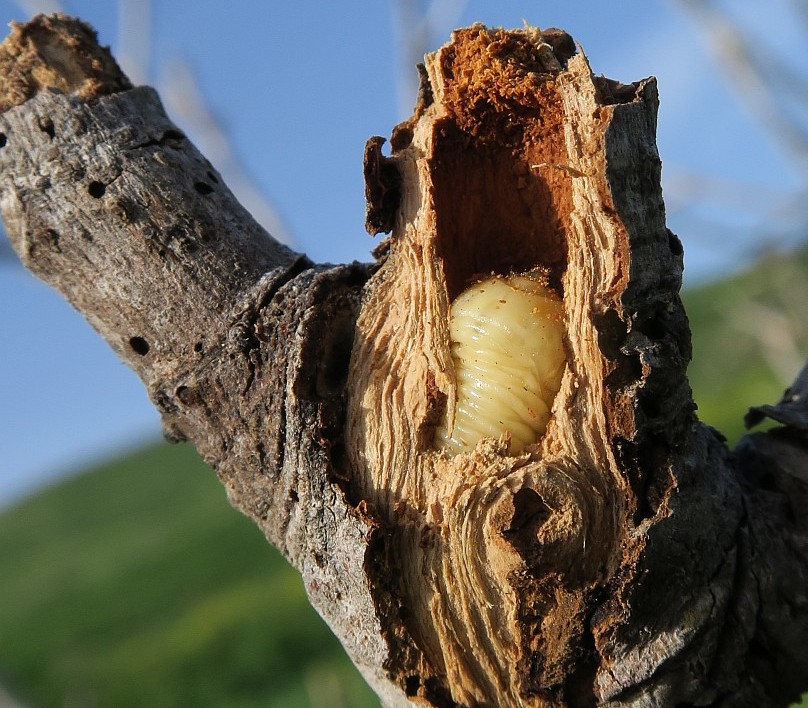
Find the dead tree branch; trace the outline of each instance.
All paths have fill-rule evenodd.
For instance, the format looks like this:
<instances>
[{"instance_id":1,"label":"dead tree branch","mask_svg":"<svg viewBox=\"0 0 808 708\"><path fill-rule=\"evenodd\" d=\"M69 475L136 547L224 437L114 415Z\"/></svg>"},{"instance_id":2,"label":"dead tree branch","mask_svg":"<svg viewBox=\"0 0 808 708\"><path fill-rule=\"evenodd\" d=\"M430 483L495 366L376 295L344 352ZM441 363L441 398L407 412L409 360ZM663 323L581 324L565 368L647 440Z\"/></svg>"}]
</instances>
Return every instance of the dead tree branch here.
<instances>
[{"instance_id":1,"label":"dead tree branch","mask_svg":"<svg viewBox=\"0 0 808 708\"><path fill-rule=\"evenodd\" d=\"M391 157L381 155L381 139L370 140L365 156L370 230L391 231L374 265L318 266L276 242L237 204L217 173L165 116L154 90L132 87L88 27L61 15L17 25L0 49L0 206L13 246L28 267L66 296L143 380L171 438L191 440L217 471L233 504L252 518L300 571L311 599L387 706L785 705L808 686L807 545L808 453L804 427L748 436L732 456L717 435L696 420L684 370L690 357L689 327L678 296L683 256L680 242L665 226L655 139L657 96L653 79L625 86L596 76L562 31L463 29L427 61L415 115L393 131ZM474 278L537 269L563 299L567 362L546 435L511 455L507 431L453 457L432 449L435 426L454 407L456 383L448 327L450 303Z\"/></svg>"}]
</instances>

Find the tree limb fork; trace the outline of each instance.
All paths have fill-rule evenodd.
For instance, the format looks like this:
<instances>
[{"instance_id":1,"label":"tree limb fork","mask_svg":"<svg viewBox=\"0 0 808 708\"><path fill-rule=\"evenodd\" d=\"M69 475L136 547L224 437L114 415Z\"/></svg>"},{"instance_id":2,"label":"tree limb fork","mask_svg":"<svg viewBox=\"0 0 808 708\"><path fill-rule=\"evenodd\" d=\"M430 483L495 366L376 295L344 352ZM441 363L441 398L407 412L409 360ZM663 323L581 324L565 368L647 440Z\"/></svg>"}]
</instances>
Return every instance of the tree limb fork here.
<instances>
[{"instance_id":1,"label":"tree limb fork","mask_svg":"<svg viewBox=\"0 0 808 708\"><path fill-rule=\"evenodd\" d=\"M653 78L626 85L594 75L569 35L559 30L463 28L424 62L419 100L412 118L392 130L390 156L382 155L383 138L371 138L364 153L369 231L391 233L375 250L375 264L319 265L275 242L237 203L216 171L167 118L153 89L131 85L88 26L59 14L16 25L0 49L0 207L11 243L29 269L59 290L142 378L170 440L189 439L216 470L233 505L251 518L302 574L309 597L386 706L561 706L786 705L808 687L806 399L800 382L779 406L760 407L752 416L770 415L785 425L746 437L731 454L720 435L697 421L685 372L691 353L688 323L679 298L684 251L666 225L655 136L658 96ZM451 302L480 277L538 271L563 300L567 363L545 435L519 453L509 451L507 430L454 457L434 448L435 428L454 409L457 386L449 328Z\"/></svg>"}]
</instances>

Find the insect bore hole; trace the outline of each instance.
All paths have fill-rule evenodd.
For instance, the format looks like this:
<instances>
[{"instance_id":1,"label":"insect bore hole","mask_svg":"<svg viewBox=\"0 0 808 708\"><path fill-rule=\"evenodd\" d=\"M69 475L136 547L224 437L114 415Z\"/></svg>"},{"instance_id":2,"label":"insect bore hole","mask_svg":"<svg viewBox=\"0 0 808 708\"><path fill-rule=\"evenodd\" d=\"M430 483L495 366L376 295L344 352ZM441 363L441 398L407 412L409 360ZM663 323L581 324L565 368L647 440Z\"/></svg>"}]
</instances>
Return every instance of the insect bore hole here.
<instances>
[{"instance_id":1,"label":"insect bore hole","mask_svg":"<svg viewBox=\"0 0 808 708\"><path fill-rule=\"evenodd\" d=\"M544 435L566 364L564 343L565 329L562 300L547 284L546 277L536 271L525 274L490 278L474 284L458 296L451 306L449 327L456 382L456 396L453 408L449 404L444 418L436 432L435 447L452 455L472 450L482 438L511 434L509 454L517 455L528 445L534 444Z\"/></svg>"},{"instance_id":2,"label":"insect bore hole","mask_svg":"<svg viewBox=\"0 0 808 708\"><path fill-rule=\"evenodd\" d=\"M129 344L133 351L139 355L144 356L148 354L150 350L150 346L148 342L143 338L139 336L135 336L129 339Z\"/></svg>"},{"instance_id":3,"label":"insect bore hole","mask_svg":"<svg viewBox=\"0 0 808 708\"><path fill-rule=\"evenodd\" d=\"M98 181L92 181L88 186L88 192L92 197L97 199L102 197L105 193L106 187L102 182Z\"/></svg>"},{"instance_id":4,"label":"insect bore hole","mask_svg":"<svg viewBox=\"0 0 808 708\"><path fill-rule=\"evenodd\" d=\"M42 131L48 135L51 140L55 138L55 127L52 119L48 118L44 118L40 121L39 126Z\"/></svg>"}]
</instances>

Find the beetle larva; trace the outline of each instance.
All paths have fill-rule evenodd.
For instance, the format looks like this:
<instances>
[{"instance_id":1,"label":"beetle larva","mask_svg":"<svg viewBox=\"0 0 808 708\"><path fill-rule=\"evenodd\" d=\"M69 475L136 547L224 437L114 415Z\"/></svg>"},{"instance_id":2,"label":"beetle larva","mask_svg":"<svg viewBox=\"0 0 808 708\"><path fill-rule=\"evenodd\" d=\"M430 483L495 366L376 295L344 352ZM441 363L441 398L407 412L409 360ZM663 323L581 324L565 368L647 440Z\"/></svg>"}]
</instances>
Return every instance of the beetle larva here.
<instances>
[{"instance_id":1,"label":"beetle larva","mask_svg":"<svg viewBox=\"0 0 808 708\"><path fill-rule=\"evenodd\" d=\"M471 450L482 437L498 437L508 430L511 436L509 454L518 454L525 446L536 442L545 432L554 399L559 389L565 365L563 306L559 296L529 274L490 278L472 285L452 303L450 317L450 336L456 380L456 395L453 429L449 430L448 412L436 432L435 446L452 454Z\"/></svg>"}]
</instances>

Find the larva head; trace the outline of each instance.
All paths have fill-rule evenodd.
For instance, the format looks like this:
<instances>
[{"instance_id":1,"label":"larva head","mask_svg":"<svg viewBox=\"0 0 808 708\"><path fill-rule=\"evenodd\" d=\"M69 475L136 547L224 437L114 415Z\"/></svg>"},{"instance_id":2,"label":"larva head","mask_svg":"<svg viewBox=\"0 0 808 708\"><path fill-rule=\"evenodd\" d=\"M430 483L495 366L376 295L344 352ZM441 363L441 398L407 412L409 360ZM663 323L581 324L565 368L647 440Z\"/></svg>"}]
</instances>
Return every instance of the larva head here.
<instances>
[{"instance_id":1,"label":"larva head","mask_svg":"<svg viewBox=\"0 0 808 708\"><path fill-rule=\"evenodd\" d=\"M450 409L436 432L435 447L453 454L470 450L484 437L498 437L507 431L511 437L509 452L516 455L527 445L535 443L545 432L554 399L559 389L565 364L563 309L561 299L538 279L529 274L492 278L476 283L463 292L451 305L450 336L456 380L456 397L452 422Z\"/></svg>"}]
</instances>

